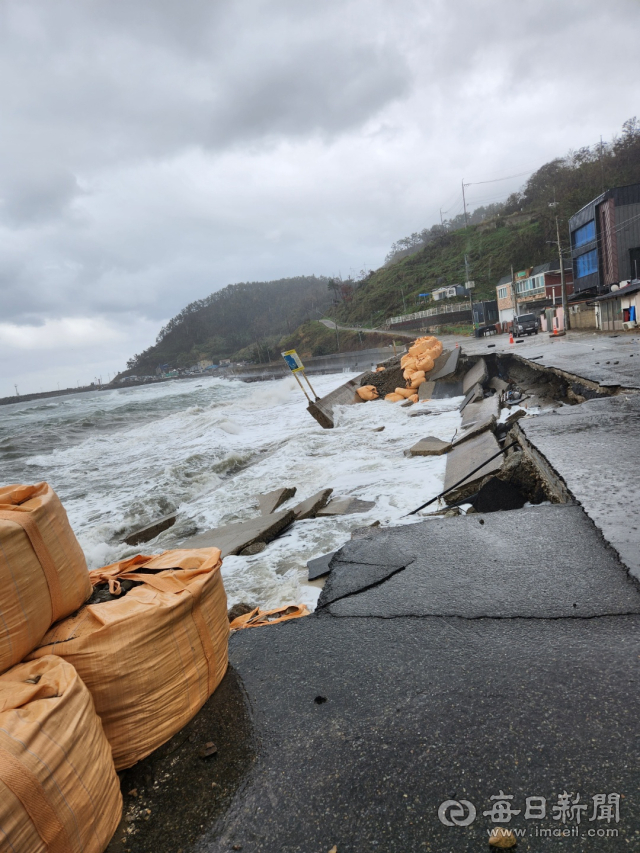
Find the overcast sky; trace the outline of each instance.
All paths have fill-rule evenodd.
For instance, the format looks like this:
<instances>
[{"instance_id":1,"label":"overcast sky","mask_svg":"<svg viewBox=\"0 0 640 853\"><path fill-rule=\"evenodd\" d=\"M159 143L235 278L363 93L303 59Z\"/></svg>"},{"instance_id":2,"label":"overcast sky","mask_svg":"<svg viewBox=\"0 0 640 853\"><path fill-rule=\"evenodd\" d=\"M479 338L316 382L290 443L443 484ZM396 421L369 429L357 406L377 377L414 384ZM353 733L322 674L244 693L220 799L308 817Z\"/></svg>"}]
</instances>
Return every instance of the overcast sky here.
<instances>
[{"instance_id":1,"label":"overcast sky","mask_svg":"<svg viewBox=\"0 0 640 853\"><path fill-rule=\"evenodd\" d=\"M460 181L481 181L530 171L570 149L610 138L631 115L640 114L639 0L322 0L0 0L0 395L73 385L123 370L128 357L152 344L161 325L188 303L230 283L304 274L347 274L379 266L393 241L439 221L439 209L460 212ZM502 199L526 179L469 188L470 205Z\"/></svg>"}]
</instances>

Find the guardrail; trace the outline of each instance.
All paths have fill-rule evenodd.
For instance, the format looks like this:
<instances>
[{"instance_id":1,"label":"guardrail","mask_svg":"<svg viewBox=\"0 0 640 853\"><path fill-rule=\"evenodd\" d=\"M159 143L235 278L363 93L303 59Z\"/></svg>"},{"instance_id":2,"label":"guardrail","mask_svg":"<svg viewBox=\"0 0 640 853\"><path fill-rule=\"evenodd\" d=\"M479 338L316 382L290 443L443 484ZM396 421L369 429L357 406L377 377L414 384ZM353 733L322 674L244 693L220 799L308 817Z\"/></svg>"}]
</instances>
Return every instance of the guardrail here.
<instances>
[{"instance_id":1,"label":"guardrail","mask_svg":"<svg viewBox=\"0 0 640 853\"><path fill-rule=\"evenodd\" d=\"M386 328L397 323L402 323L418 319L449 313L457 313L465 310L469 310L466 303L449 304L410 314L393 317L386 320L384 324Z\"/></svg>"}]
</instances>

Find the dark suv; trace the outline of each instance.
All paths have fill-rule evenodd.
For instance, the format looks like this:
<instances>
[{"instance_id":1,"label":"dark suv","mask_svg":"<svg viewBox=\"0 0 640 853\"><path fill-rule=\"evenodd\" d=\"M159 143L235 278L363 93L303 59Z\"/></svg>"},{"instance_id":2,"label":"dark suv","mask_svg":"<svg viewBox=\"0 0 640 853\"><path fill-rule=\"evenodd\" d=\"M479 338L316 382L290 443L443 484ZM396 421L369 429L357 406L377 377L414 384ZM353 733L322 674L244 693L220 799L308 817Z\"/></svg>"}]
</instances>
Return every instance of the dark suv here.
<instances>
[{"instance_id":1,"label":"dark suv","mask_svg":"<svg viewBox=\"0 0 640 853\"><path fill-rule=\"evenodd\" d=\"M522 314L514 317L513 326L515 334L524 335L538 334L538 325L536 316L533 314Z\"/></svg>"}]
</instances>

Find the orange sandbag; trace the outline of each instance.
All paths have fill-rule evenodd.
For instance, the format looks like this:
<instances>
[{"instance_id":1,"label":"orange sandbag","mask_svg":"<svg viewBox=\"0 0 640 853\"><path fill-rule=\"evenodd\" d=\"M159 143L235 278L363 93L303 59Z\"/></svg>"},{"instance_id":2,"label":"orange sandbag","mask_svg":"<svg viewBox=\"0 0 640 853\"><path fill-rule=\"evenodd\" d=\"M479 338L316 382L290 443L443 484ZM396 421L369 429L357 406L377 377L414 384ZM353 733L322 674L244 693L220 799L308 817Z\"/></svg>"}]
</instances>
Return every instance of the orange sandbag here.
<instances>
[{"instance_id":1,"label":"orange sandbag","mask_svg":"<svg viewBox=\"0 0 640 853\"><path fill-rule=\"evenodd\" d=\"M400 387L396 388L394 393L401 396L406 399L413 393L411 389L403 388L398 388Z\"/></svg>"},{"instance_id":2,"label":"orange sandbag","mask_svg":"<svg viewBox=\"0 0 640 853\"><path fill-rule=\"evenodd\" d=\"M357 389L356 393L362 400L366 401L370 401L378 399L379 395L376 386L372 385L366 385Z\"/></svg>"},{"instance_id":3,"label":"orange sandbag","mask_svg":"<svg viewBox=\"0 0 640 853\"><path fill-rule=\"evenodd\" d=\"M413 402L416 403L419 401L419 397L418 394L412 394L408 399Z\"/></svg>"},{"instance_id":4,"label":"orange sandbag","mask_svg":"<svg viewBox=\"0 0 640 853\"><path fill-rule=\"evenodd\" d=\"M16 664L37 646L53 622L76 611L91 594L91 585L84 554L69 524L67 515L58 497L47 483L33 485L14 485L0 488L0 673Z\"/></svg>"},{"instance_id":5,"label":"orange sandbag","mask_svg":"<svg viewBox=\"0 0 640 853\"><path fill-rule=\"evenodd\" d=\"M102 853L117 828L122 812L122 797L109 746L89 692L72 666L57 656L49 655L37 661L19 664L0 676L0 850L27 853Z\"/></svg>"},{"instance_id":6,"label":"orange sandbag","mask_svg":"<svg viewBox=\"0 0 640 853\"><path fill-rule=\"evenodd\" d=\"M141 583L115 599L85 606L76 614L52 627L31 658L56 653L75 666L91 693L113 753L113 759L118 770L131 766L165 742L191 719L217 687L227 669L229 629L226 598L220 572L221 562L219 548L168 551L156 557L140 556L90 572L94 585L108 581L110 591L117 595L125 579Z\"/></svg>"},{"instance_id":7,"label":"orange sandbag","mask_svg":"<svg viewBox=\"0 0 640 853\"><path fill-rule=\"evenodd\" d=\"M404 369L409 369L416 370L416 358L407 354L401 357L400 366Z\"/></svg>"},{"instance_id":8,"label":"orange sandbag","mask_svg":"<svg viewBox=\"0 0 640 853\"><path fill-rule=\"evenodd\" d=\"M384 366L380 366L376 368L376 372L381 372L385 371L386 368Z\"/></svg>"},{"instance_id":9,"label":"orange sandbag","mask_svg":"<svg viewBox=\"0 0 640 853\"><path fill-rule=\"evenodd\" d=\"M240 615L233 620L230 625L230 630L238 630L252 627L256 627L275 624L309 615L309 611L305 605L290 605L283 607L277 608L270 610L262 610L258 607L248 613Z\"/></svg>"},{"instance_id":10,"label":"orange sandbag","mask_svg":"<svg viewBox=\"0 0 640 853\"><path fill-rule=\"evenodd\" d=\"M433 358L429 354L425 354L421 356L417 363L417 369L426 373L430 372L433 368L434 362Z\"/></svg>"},{"instance_id":11,"label":"orange sandbag","mask_svg":"<svg viewBox=\"0 0 640 853\"><path fill-rule=\"evenodd\" d=\"M395 393L391 393L386 395L384 399L387 401L392 402L397 402L405 399L406 398L402 395Z\"/></svg>"},{"instance_id":12,"label":"orange sandbag","mask_svg":"<svg viewBox=\"0 0 640 853\"><path fill-rule=\"evenodd\" d=\"M415 388L419 387L425 380L425 375L424 371L416 371L411 378L411 383L410 387Z\"/></svg>"}]
</instances>

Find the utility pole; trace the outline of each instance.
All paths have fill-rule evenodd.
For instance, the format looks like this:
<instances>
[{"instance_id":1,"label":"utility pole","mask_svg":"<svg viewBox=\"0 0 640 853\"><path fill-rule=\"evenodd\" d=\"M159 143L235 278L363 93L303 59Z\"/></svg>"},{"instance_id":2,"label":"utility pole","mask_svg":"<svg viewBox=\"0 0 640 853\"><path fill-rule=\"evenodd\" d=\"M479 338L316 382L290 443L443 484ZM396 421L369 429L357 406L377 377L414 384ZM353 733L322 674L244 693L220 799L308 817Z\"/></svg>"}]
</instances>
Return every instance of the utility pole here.
<instances>
[{"instance_id":1,"label":"utility pole","mask_svg":"<svg viewBox=\"0 0 640 853\"><path fill-rule=\"evenodd\" d=\"M17 384L14 384L16 395L16 396L20 396L19 393Z\"/></svg>"},{"instance_id":2,"label":"utility pole","mask_svg":"<svg viewBox=\"0 0 640 853\"><path fill-rule=\"evenodd\" d=\"M516 293L516 285L514 275L513 265L511 265L511 274L512 280L511 284L512 292L512 300L514 308L514 319L518 314L518 309Z\"/></svg>"},{"instance_id":3,"label":"utility pole","mask_svg":"<svg viewBox=\"0 0 640 853\"><path fill-rule=\"evenodd\" d=\"M601 135L600 140L600 153L601 177L601 191L604 192L604 175L603 152L603 140Z\"/></svg>"},{"instance_id":4,"label":"utility pole","mask_svg":"<svg viewBox=\"0 0 640 853\"><path fill-rule=\"evenodd\" d=\"M564 327L565 332L569 330L570 326L569 315L567 301L566 287L564 271L564 264L562 256L562 252L560 239L559 222L557 215L556 217L557 243L560 267L562 304L563 309Z\"/></svg>"},{"instance_id":5,"label":"utility pole","mask_svg":"<svg viewBox=\"0 0 640 853\"><path fill-rule=\"evenodd\" d=\"M442 210L440 207L440 212L441 226L444 227L443 217Z\"/></svg>"},{"instance_id":6,"label":"utility pole","mask_svg":"<svg viewBox=\"0 0 640 853\"><path fill-rule=\"evenodd\" d=\"M465 224L465 228L468 227L468 221L466 204L465 191L465 187L464 180L462 180L462 190L463 202L464 212Z\"/></svg>"},{"instance_id":7,"label":"utility pole","mask_svg":"<svg viewBox=\"0 0 640 853\"><path fill-rule=\"evenodd\" d=\"M466 282L467 284L470 280L468 256L469 255L465 254L464 258L465 266ZM473 311L472 291L469 289L469 295L472 325L473 325L475 329L475 323Z\"/></svg>"}]
</instances>

